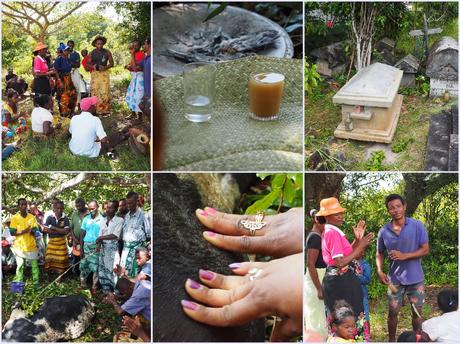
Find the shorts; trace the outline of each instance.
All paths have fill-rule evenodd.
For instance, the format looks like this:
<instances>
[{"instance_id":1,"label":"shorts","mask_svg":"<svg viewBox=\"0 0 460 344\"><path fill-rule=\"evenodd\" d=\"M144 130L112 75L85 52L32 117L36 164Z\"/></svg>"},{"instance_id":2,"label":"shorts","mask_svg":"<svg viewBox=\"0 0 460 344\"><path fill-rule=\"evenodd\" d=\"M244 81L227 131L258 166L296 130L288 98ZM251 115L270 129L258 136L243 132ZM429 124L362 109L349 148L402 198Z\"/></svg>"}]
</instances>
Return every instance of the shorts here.
<instances>
[{"instance_id":1,"label":"shorts","mask_svg":"<svg viewBox=\"0 0 460 344\"><path fill-rule=\"evenodd\" d=\"M425 293L424 282L422 282L410 285L394 285L397 289L397 293L392 293L388 287L387 295L390 309L399 309L403 304L404 295L406 294L410 303L415 305L417 308L421 308L424 302L425 298Z\"/></svg>"}]
</instances>

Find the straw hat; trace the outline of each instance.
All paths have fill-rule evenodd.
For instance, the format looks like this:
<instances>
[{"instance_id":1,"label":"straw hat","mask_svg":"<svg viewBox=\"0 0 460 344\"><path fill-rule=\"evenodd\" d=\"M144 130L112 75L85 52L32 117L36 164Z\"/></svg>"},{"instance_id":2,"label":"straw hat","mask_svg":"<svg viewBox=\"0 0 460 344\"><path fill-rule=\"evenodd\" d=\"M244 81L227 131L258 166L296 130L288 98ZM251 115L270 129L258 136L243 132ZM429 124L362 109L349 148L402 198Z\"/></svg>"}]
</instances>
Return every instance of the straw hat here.
<instances>
[{"instance_id":1,"label":"straw hat","mask_svg":"<svg viewBox=\"0 0 460 344\"><path fill-rule=\"evenodd\" d=\"M33 51L33 52L40 51L40 50L48 48L48 46L41 42L38 42L35 47Z\"/></svg>"},{"instance_id":2,"label":"straw hat","mask_svg":"<svg viewBox=\"0 0 460 344\"><path fill-rule=\"evenodd\" d=\"M107 40L104 36L100 35L98 35L93 39L92 44L93 45L91 46L96 47L96 43L98 40L102 40L103 44L106 44Z\"/></svg>"},{"instance_id":3,"label":"straw hat","mask_svg":"<svg viewBox=\"0 0 460 344\"><path fill-rule=\"evenodd\" d=\"M342 207L341 206L337 198L331 197L332 198L328 198L321 200L320 205L320 211L316 212L316 216L329 216L329 215L341 213L346 211L346 209Z\"/></svg>"}]
</instances>

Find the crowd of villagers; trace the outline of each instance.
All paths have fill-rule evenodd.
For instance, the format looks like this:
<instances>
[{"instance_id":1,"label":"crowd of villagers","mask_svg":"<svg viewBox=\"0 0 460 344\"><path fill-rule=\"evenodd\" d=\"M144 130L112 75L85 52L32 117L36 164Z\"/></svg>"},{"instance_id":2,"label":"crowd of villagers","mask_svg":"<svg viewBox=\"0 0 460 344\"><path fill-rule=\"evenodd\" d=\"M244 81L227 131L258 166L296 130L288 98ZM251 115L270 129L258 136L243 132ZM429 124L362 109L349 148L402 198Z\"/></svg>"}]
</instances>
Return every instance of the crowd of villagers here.
<instances>
[{"instance_id":1,"label":"crowd of villagers","mask_svg":"<svg viewBox=\"0 0 460 344\"><path fill-rule=\"evenodd\" d=\"M107 38L99 34L92 42L93 50L82 49L80 54L75 48L75 42L71 39L66 44L60 43L53 57L48 46L40 41L33 50L32 69L33 78L30 89L34 104L34 108L30 115L20 109L19 103L30 86L9 67L6 77L6 97L2 107L2 160L8 158L20 145L15 136L27 131L31 128L33 136L47 140L55 132L64 128L69 131L72 137L68 147L74 155L97 157L102 152L110 158L115 158L114 146L129 138L129 126L111 136L106 135L100 117L111 116L111 92L110 69L115 66L111 51L105 48ZM151 82L150 37L143 42L135 40L129 45L130 61L125 67L131 74L130 84L126 92L125 101L131 112L125 119L141 124L150 120L151 96ZM85 81L81 73L81 68L90 73L90 82ZM59 111L59 116L54 115L55 102ZM135 132L136 137L141 133Z\"/></svg>"},{"instance_id":2,"label":"crowd of villagers","mask_svg":"<svg viewBox=\"0 0 460 344\"><path fill-rule=\"evenodd\" d=\"M86 202L81 198L77 198L72 206L74 209L70 217L64 214L65 203L58 199L54 199L51 210L41 211L37 205L22 198L18 199L15 207L17 212L3 220L2 247L2 269L3 277L13 273L12 285L23 288L26 275L30 266L30 274L34 288L40 288L40 275L47 275L47 285L73 278L79 278L80 290L89 289L93 297L100 297L104 303L113 305L115 313L121 317L122 330L114 335L114 341L126 341L133 338L142 341L150 341L151 297L151 264L150 257L151 219L150 212L144 212L144 198L131 190L124 199L106 201L101 208L96 200Z\"/></svg>"}]
</instances>

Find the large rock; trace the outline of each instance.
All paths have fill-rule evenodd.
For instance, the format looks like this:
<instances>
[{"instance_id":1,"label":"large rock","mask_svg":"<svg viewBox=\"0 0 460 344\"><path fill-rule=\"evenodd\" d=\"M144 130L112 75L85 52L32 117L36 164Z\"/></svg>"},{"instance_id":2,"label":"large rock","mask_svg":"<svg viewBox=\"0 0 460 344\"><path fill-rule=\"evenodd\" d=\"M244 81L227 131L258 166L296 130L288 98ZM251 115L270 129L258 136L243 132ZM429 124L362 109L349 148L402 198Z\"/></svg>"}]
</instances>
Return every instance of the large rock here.
<instances>
[{"instance_id":1,"label":"large rock","mask_svg":"<svg viewBox=\"0 0 460 344\"><path fill-rule=\"evenodd\" d=\"M395 65L394 64L396 60L394 53L395 43L392 39L388 38L383 38L383 39L379 41L375 44L375 48L382 56L383 60L382 62L386 64L393 65Z\"/></svg>"},{"instance_id":2,"label":"large rock","mask_svg":"<svg viewBox=\"0 0 460 344\"><path fill-rule=\"evenodd\" d=\"M326 76L330 76L342 73L346 70L347 65L349 62L348 56L347 58L344 47L349 41L343 41L335 43L322 47L311 50L310 55L316 59L317 69L320 74Z\"/></svg>"},{"instance_id":3,"label":"large rock","mask_svg":"<svg viewBox=\"0 0 460 344\"><path fill-rule=\"evenodd\" d=\"M50 342L67 341L79 338L90 324L95 314L95 308L93 303L86 298L80 295L75 295L71 296L62 296L47 298L37 312L30 318L26 317L24 312L18 309L14 309L2 332L2 341L11 342Z\"/></svg>"},{"instance_id":4,"label":"large rock","mask_svg":"<svg viewBox=\"0 0 460 344\"><path fill-rule=\"evenodd\" d=\"M239 342L243 341L256 342L264 341L264 320L253 321L245 325L231 328L210 326L199 323L186 316L181 308L180 301L189 298L184 287L187 278L198 279L198 270L202 268L229 275L228 264L245 260L243 255L218 249L203 239L202 233L204 228L196 218L195 209L210 206L230 213L241 195L233 177L209 173L203 174L179 175L163 173L153 175L153 220L154 236L153 240L154 264L153 282L154 296L153 308L154 342ZM239 186L244 190L250 182L251 175L238 174Z\"/></svg>"}]
</instances>

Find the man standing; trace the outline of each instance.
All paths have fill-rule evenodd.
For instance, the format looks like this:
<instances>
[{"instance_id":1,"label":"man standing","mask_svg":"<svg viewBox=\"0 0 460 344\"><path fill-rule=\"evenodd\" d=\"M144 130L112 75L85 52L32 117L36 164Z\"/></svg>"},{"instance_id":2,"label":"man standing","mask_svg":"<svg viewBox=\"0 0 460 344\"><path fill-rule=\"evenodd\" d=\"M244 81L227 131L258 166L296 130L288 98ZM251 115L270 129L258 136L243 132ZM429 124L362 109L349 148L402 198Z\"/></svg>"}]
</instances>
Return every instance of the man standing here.
<instances>
[{"instance_id":1,"label":"man standing","mask_svg":"<svg viewBox=\"0 0 460 344\"><path fill-rule=\"evenodd\" d=\"M23 282L24 278L24 267L26 260L29 260L32 268L32 277L35 287L39 287L39 271L37 259L38 259L38 252L35 240L35 236L34 233L40 229L35 217L27 211L28 207L27 199L21 198L16 201L20 211L11 217L10 231L11 235L15 236L16 238L13 245L12 250L15 255L17 264L16 275L13 281Z\"/></svg>"},{"instance_id":2,"label":"man standing","mask_svg":"<svg viewBox=\"0 0 460 344\"><path fill-rule=\"evenodd\" d=\"M399 312L403 302L404 296L406 293L412 308L412 326L414 331L419 332L423 320L421 316L425 294L424 289L424 275L421 263L421 258L429 253L428 234L423 224L419 221L405 216L406 208L405 200L399 194L390 194L386 199L386 206L392 220L380 229L378 235L376 258L377 274L382 283L388 285L388 299L389 305L388 322L389 342L395 341ZM390 261L388 276L383 271L385 250L387 253Z\"/></svg>"},{"instance_id":3,"label":"man standing","mask_svg":"<svg viewBox=\"0 0 460 344\"><path fill-rule=\"evenodd\" d=\"M86 209L85 201L81 198L77 198L75 201L75 208L76 210L72 213L70 223L72 243L72 265L75 265L72 270L73 274L80 275L80 270L77 264L80 260L81 248L80 238L81 234L81 227L83 219L89 214L87 207Z\"/></svg>"},{"instance_id":4,"label":"man standing","mask_svg":"<svg viewBox=\"0 0 460 344\"><path fill-rule=\"evenodd\" d=\"M93 272L91 292L95 294L97 290L98 278L98 272L99 254L96 250L97 245L96 241L99 236L100 226L104 219L100 214L98 208L98 203L94 200L89 202L88 206L90 214L84 218L81 227L81 233L80 240L82 249L81 252L82 253L80 267L80 275L81 287L86 289L88 287L87 282L87 277Z\"/></svg>"},{"instance_id":5,"label":"man standing","mask_svg":"<svg viewBox=\"0 0 460 344\"><path fill-rule=\"evenodd\" d=\"M79 70L80 66L80 56L78 52L74 50L75 44L73 40L68 40L67 45L70 49L70 51L68 59L70 63L72 68L71 73L71 78L77 93L77 104L79 104L83 94L87 93L86 89L86 85L83 80ZM71 109L74 111L76 109Z\"/></svg>"},{"instance_id":6,"label":"man standing","mask_svg":"<svg viewBox=\"0 0 460 344\"><path fill-rule=\"evenodd\" d=\"M127 196L127 204L129 212L126 214L123 226L123 250L121 255L120 264L125 270L128 277L133 277L137 275L138 271L138 267L135 258L135 254L137 247L142 246L146 241L150 239L150 228L148 222L146 221L144 212L139 208L138 204L139 196L136 192L130 191Z\"/></svg>"}]
</instances>

